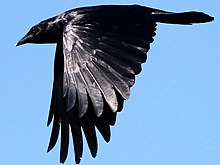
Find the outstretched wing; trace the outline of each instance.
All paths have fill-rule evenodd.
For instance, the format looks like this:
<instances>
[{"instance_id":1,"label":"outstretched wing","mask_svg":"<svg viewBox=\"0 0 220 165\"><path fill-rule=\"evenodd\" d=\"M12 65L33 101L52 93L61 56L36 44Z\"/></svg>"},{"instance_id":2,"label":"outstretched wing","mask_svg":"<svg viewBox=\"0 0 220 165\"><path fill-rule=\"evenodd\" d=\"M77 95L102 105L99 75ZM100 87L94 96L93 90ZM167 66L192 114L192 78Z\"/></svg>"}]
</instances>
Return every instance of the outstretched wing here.
<instances>
[{"instance_id":1,"label":"outstretched wing","mask_svg":"<svg viewBox=\"0 0 220 165\"><path fill-rule=\"evenodd\" d=\"M61 153L60 161L64 162L67 156L69 139L69 125L72 132L75 154L76 163L79 163L82 155L82 129L84 133L92 156L95 157L97 152L97 141L95 127L99 130L106 142L110 141L110 125L115 125L116 113L122 110L124 100L128 99L130 92L130 87L134 85L135 75L141 73L141 64L145 62L147 58L146 53L149 49L156 29L156 24L151 18L146 8L138 6L111 6L103 7L85 8L80 10L76 10L68 14L68 17L75 17L64 27L63 38L63 52L58 51L61 47L59 43L57 46L58 52L55 56L63 57L63 73L54 81L52 101L48 125L54 119L50 143L48 150L52 149L57 140L59 132L59 126L61 122ZM55 68L57 67L55 61Z\"/></svg>"}]
</instances>

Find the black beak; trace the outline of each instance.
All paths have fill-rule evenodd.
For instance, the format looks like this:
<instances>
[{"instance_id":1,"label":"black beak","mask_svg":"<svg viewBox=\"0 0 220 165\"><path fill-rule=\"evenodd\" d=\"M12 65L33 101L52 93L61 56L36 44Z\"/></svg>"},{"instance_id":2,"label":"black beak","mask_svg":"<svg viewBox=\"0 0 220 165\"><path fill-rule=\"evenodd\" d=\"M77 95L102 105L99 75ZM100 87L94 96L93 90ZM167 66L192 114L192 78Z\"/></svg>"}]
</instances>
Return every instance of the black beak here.
<instances>
[{"instance_id":1,"label":"black beak","mask_svg":"<svg viewBox=\"0 0 220 165\"><path fill-rule=\"evenodd\" d=\"M17 46L19 46L29 42L32 38L34 36L30 35L26 35L21 39L20 39L16 45Z\"/></svg>"}]
</instances>

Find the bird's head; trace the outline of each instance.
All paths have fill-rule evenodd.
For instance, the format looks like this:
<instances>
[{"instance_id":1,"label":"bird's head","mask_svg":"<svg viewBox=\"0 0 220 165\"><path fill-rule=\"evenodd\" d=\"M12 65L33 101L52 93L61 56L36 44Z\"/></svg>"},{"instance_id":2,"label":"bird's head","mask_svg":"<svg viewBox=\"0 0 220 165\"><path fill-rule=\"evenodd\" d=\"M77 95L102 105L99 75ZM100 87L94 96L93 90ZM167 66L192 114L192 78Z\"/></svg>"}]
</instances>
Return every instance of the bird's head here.
<instances>
[{"instance_id":1,"label":"bird's head","mask_svg":"<svg viewBox=\"0 0 220 165\"><path fill-rule=\"evenodd\" d=\"M52 17L54 18L51 18L41 22L38 24L32 27L25 36L21 39L19 41L16 45L17 46L22 45L28 43L56 43L61 40L62 40L63 24L63 23L59 21L56 17Z\"/></svg>"}]
</instances>

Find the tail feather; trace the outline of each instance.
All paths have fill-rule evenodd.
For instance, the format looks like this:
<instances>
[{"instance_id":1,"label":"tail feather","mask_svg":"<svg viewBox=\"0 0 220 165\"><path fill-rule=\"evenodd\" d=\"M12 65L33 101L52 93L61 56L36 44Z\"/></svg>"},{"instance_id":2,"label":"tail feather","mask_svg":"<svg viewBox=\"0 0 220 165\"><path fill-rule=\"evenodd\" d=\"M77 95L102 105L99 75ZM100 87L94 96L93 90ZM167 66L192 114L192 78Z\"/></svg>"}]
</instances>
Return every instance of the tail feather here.
<instances>
[{"instance_id":1,"label":"tail feather","mask_svg":"<svg viewBox=\"0 0 220 165\"><path fill-rule=\"evenodd\" d=\"M203 23L210 22L214 20L214 17L213 17L201 12L192 11L192 12L173 13L169 12L153 12L152 15L156 22L172 24L177 24L190 25L194 23Z\"/></svg>"}]
</instances>

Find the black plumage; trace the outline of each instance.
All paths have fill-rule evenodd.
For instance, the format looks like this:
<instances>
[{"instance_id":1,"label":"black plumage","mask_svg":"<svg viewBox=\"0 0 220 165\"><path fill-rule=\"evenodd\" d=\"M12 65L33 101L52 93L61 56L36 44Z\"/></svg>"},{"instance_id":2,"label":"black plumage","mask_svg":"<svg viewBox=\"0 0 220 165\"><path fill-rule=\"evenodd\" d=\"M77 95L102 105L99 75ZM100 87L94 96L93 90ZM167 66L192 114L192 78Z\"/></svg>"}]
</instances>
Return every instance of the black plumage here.
<instances>
[{"instance_id":1,"label":"black plumage","mask_svg":"<svg viewBox=\"0 0 220 165\"><path fill-rule=\"evenodd\" d=\"M64 163L68 154L69 138L69 126L71 130L74 147L76 164L80 162L83 152L82 130L84 133L92 156L95 157L97 153L97 148L96 127L107 143L110 139L110 126L114 125L116 120L116 114L122 110L124 101L130 96L130 89L134 84L135 80L135 76L141 72L141 64L147 60L146 52L150 49L150 45L153 41L155 34L157 22L175 24L190 25L194 23L211 22L214 18L206 14L199 12L189 12L177 13L169 12L137 5L125 6L127 5L108 5L102 6L85 7L67 11L59 15L43 21L31 28L29 32L17 43L17 46L27 43L57 43L55 58L54 69L54 79L51 103L47 126L53 121L52 131L48 149L49 152L56 144L60 132L61 133L60 162Z\"/></svg>"}]
</instances>

